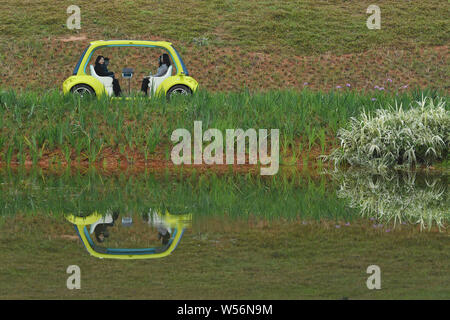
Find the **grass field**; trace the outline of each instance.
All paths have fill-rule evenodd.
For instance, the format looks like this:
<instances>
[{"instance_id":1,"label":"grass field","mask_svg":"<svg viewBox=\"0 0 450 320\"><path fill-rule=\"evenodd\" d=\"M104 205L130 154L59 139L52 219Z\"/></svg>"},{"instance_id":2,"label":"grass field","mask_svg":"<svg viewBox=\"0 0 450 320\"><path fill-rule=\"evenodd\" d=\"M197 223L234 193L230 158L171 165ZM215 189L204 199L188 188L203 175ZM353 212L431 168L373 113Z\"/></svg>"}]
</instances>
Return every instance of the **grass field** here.
<instances>
[{"instance_id":1,"label":"grass field","mask_svg":"<svg viewBox=\"0 0 450 320\"><path fill-rule=\"evenodd\" d=\"M77 1L81 11L81 30L70 30L66 27L67 7L74 3L60 0L57 5L52 1L18 1L6 0L0 4L0 87L20 89L30 88L36 90L60 88L63 80L70 75L80 54L89 41L101 39L161 39L171 41L181 52L190 71L203 88L216 91L239 90L245 86L253 90L308 87L325 90L349 84L355 89L371 89L375 86L385 86L387 79L393 79L392 86L399 88L403 86L429 88L449 89L448 47L450 30L448 20L450 9L446 1L433 0L421 1L389 1L381 0L376 3L381 8L381 30L370 30L366 27L367 9L372 1L280 1L182 1L111 1L107 2ZM144 57L139 61L147 63L146 72L156 67L156 61ZM137 88L141 80L138 76L132 84ZM116 69L124 67L124 61L119 61ZM138 63L138 57L132 56L129 60Z\"/></svg>"}]
</instances>

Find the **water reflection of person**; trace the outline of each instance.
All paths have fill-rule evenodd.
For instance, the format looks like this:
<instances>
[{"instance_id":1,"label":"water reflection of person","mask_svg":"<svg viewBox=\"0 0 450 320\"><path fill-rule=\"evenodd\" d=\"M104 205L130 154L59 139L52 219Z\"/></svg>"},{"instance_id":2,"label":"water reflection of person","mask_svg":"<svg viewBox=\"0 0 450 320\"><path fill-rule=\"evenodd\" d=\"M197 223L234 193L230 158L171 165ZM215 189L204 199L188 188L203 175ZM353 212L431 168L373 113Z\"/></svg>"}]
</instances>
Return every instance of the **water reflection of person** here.
<instances>
[{"instance_id":1,"label":"water reflection of person","mask_svg":"<svg viewBox=\"0 0 450 320\"><path fill-rule=\"evenodd\" d=\"M162 244L164 245L168 244L169 241L171 236L169 231L166 227L162 225L158 225L157 227L158 233L158 240L161 240Z\"/></svg>"},{"instance_id":2,"label":"water reflection of person","mask_svg":"<svg viewBox=\"0 0 450 320\"><path fill-rule=\"evenodd\" d=\"M113 212L113 214L108 214L103 217L93 224L91 225L90 230L90 234L94 233L96 240L100 243L104 242L109 236L109 234L108 227L112 227L117 219L119 215L118 212Z\"/></svg>"},{"instance_id":3,"label":"water reflection of person","mask_svg":"<svg viewBox=\"0 0 450 320\"><path fill-rule=\"evenodd\" d=\"M144 220L148 222L148 224L152 225L156 227L158 232L158 240L160 240L164 246L168 244L171 237L171 230L170 226L166 224L163 218L157 213L151 209L148 211L152 213L151 218L149 214L144 214Z\"/></svg>"}]
</instances>

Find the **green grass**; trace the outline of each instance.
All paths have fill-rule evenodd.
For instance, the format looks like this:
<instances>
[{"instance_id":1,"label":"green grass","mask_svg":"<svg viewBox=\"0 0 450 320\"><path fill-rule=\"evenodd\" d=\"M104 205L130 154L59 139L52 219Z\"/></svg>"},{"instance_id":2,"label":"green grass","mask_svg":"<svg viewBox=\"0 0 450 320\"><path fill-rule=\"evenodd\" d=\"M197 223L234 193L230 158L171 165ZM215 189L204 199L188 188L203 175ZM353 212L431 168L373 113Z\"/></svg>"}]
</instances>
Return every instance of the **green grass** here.
<instances>
[{"instance_id":1,"label":"green grass","mask_svg":"<svg viewBox=\"0 0 450 320\"><path fill-rule=\"evenodd\" d=\"M190 71L204 88L215 91L238 90L245 86L256 89L302 88L305 82L315 89L327 90L349 83L359 90L382 86L389 77L397 88L405 85L449 89L448 81L449 7L445 1L433 0L418 2L389 1L385 0L377 2L381 9L381 30L370 30L366 28L367 8L372 1L245 1L173 1L123 1L108 5L86 1L76 3L81 9L81 30L68 30L65 25L68 15L65 8L74 3L65 0L57 6L50 0L31 4L8 0L2 2L0 13L0 87L38 90L60 88L62 83L71 73L83 49L91 40L108 39L160 39L172 41L181 52ZM156 69L156 61L151 54L141 57L134 55L127 60L112 54L112 63L117 63L116 73L124 67L133 67L140 73ZM138 89L141 76L133 78L133 87ZM63 42L72 36L83 36L82 40Z\"/></svg>"},{"instance_id":2,"label":"green grass","mask_svg":"<svg viewBox=\"0 0 450 320\"><path fill-rule=\"evenodd\" d=\"M435 90L421 90L405 92L383 91L362 93L352 90L338 90L327 93L305 89L300 92L292 90L257 92L247 90L231 93L215 93L202 90L190 99L178 99L169 104L163 99L146 99L141 97L131 100L86 99L82 101L71 95L64 96L54 90L43 94L32 91L23 92L7 91L0 92L0 163L8 165L29 163L35 165L42 160L65 164L86 161L99 164L110 155L120 155L122 161L129 164L153 158L164 159L164 155L172 149L171 134L175 129L184 128L192 132L194 121L202 121L203 129L216 128L223 132L227 129L279 129L283 164L293 164L310 159L315 162L318 155L336 146L335 135L340 127L345 126L349 119L358 115L362 110L371 111L380 108L386 108L396 102L403 104L406 108L423 95L436 99L441 95L444 100L447 95Z\"/></svg>"},{"instance_id":3,"label":"green grass","mask_svg":"<svg viewBox=\"0 0 450 320\"><path fill-rule=\"evenodd\" d=\"M246 222L219 220L196 226L186 232L177 249L169 256L163 259L136 261L101 260L90 256L80 242L63 236L75 236L71 223L42 217L17 217L4 225L0 234L0 264L1 299L341 299L345 297L351 299L446 299L449 295L449 252L444 244L448 239L448 233L422 233L408 228L391 233L380 232L363 223L340 229L322 224L318 225L285 224L281 222L259 225L253 225ZM77 264L81 270L81 290L70 290L66 289L67 266ZM381 290L367 290L367 267L374 264L381 267Z\"/></svg>"},{"instance_id":4,"label":"green grass","mask_svg":"<svg viewBox=\"0 0 450 320\"><path fill-rule=\"evenodd\" d=\"M368 1L335 1L331 2L317 1L214 1L200 2L191 0L180 3L176 1L153 2L141 1L124 1L107 5L86 1L76 3L81 9L82 31L97 35L101 38L128 38L149 35L190 43L195 38L205 37L209 39L208 43L216 45L235 46L252 50L267 50L290 51L301 54L313 54L329 52L339 53L359 52L381 47L409 48L414 46L443 45L448 43L448 23L449 7L445 1L426 1L412 4L407 2L380 1L376 4L381 7L382 27L380 31L368 30L365 23L368 17L365 10L372 2ZM50 1L41 1L37 4L21 3L9 0L3 2L0 17L0 30L3 37L26 38L34 39L58 35L66 35L72 32L65 27L67 17L66 8L72 3L65 1L56 6ZM124 16L128 17L126 22L118 24Z\"/></svg>"}]
</instances>

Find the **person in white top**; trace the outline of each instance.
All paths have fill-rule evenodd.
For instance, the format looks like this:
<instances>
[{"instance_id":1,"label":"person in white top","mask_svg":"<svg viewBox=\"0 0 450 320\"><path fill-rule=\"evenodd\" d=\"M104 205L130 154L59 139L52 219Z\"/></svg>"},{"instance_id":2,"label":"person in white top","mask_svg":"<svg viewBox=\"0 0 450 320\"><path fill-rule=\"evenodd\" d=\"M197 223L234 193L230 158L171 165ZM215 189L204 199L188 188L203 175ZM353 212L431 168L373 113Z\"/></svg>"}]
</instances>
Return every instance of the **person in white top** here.
<instances>
[{"instance_id":1,"label":"person in white top","mask_svg":"<svg viewBox=\"0 0 450 320\"><path fill-rule=\"evenodd\" d=\"M159 77L164 76L167 72L171 64L169 56L166 52L159 57L159 67L156 74L151 76L154 77ZM142 84L141 89L144 93L146 96L148 93L149 84L150 80L150 76L146 76L142 81Z\"/></svg>"}]
</instances>

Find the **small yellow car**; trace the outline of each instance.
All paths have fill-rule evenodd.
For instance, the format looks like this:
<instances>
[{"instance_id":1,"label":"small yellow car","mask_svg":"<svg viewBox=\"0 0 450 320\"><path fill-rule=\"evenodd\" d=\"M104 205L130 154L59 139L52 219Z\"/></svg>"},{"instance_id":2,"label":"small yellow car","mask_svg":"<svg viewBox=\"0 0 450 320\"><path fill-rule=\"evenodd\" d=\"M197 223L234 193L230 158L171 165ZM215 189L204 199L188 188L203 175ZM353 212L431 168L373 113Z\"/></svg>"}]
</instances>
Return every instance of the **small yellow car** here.
<instances>
[{"instance_id":1,"label":"small yellow car","mask_svg":"<svg viewBox=\"0 0 450 320\"><path fill-rule=\"evenodd\" d=\"M100 228L102 237L110 237L105 227L114 225L115 218L110 214L103 215L95 212L86 217L79 217L71 214L66 216L67 220L74 224L75 229L80 239L83 243L87 251L93 256L98 258L119 259L139 259L162 258L167 256L173 252L177 247L184 233L185 229L191 225L192 214L176 215L172 215L167 212L164 214L154 212L151 219L149 219L149 224L158 225L167 231L161 238L162 246L146 248L107 248L97 243L105 240L100 240L97 231ZM122 225L129 225L133 223L131 218L125 218L129 221L122 219ZM95 239L90 237L95 234Z\"/></svg>"},{"instance_id":2,"label":"small yellow car","mask_svg":"<svg viewBox=\"0 0 450 320\"><path fill-rule=\"evenodd\" d=\"M111 47L150 47L162 49L166 51L172 61L175 73L176 74L172 75L172 65L169 73L168 71L164 77L152 77L152 93L156 95L164 95L169 98L174 94L188 95L194 93L198 87L198 82L193 78L189 76L189 73L180 55L170 42L160 41L126 40L101 40L91 42L89 46L85 49L76 65L72 75L63 82L63 90L64 94L70 93L77 94L81 96L88 95L94 95L99 97L105 94L112 97L112 77L101 77L95 74L94 66L88 64L95 51L100 48Z\"/></svg>"}]
</instances>

